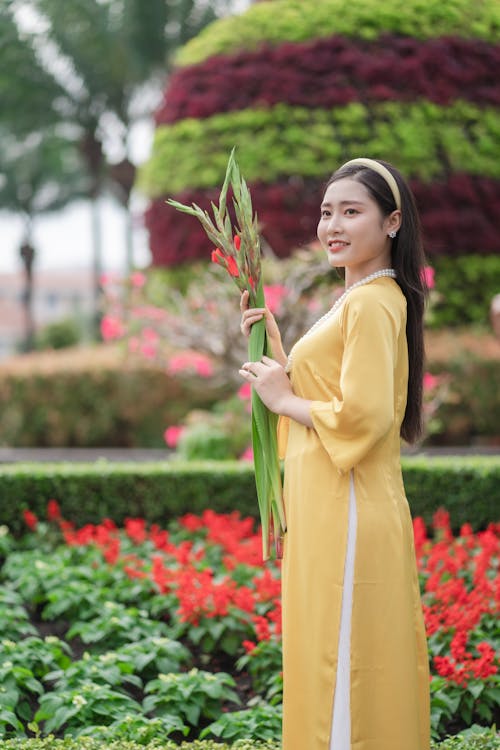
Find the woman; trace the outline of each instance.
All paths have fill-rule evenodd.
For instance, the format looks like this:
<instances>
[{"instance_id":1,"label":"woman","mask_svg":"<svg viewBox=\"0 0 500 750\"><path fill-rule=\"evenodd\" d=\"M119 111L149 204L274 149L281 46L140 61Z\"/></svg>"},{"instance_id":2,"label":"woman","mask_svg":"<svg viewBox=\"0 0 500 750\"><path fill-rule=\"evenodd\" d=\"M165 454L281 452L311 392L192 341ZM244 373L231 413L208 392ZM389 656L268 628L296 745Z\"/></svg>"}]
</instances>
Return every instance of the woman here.
<instances>
[{"instance_id":1,"label":"woman","mask_svg":"<svg viewBox=\"0 0 500 750\"><path fill-rule=\"evenodd\" d=\"M317 233L331 266L344 268L346 291L332 309L296 343L287 359L277 325L269 310L248 308L248 293L241 296L243 334L264 315L274 357L244 364L239 374L252 384L268 408L280 415L279 433L280 449L285 459L285 504L287 520L282 571L284 692L283 750L429 750L429 679L427 650L415 559L412 524L400 468L400 436L412 443L421 433L423 352L424 258L418 218L412 194L399 172L387 163L363 158L348 162L332 175L324 194Z\"/></svg>"}]
</instances>

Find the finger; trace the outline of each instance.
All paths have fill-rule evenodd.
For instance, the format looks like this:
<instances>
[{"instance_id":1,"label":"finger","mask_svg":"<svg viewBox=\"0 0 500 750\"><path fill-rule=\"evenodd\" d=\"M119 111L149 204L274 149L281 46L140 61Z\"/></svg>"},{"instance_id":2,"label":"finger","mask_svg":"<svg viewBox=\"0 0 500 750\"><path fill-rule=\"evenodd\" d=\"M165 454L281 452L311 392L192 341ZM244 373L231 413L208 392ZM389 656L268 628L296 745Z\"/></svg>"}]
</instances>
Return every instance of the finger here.
<instances>
[{"instance_id":1,"label":"finger","mask_svg":"<svg viewBox=\"0 0 500 750\"><path fill-rule=\"evenodd\" d=\"M242 314L244 318L246 318L257 315L257 316L261 317L265 315L265 308L248 308L250 309L245 309Z\"/></svg>"},{"instance_id":2,"label":"finger","mask_svg":"<svg viewBox=\"0 0 500 750\"><path fill-rule=\"evenodd\" d=\"M249 371L244 369L239 369L239 374L247 380L254 380L256 376Z\"/></svg>"},{"instance_id":3,"label":"finger","mask_svg":"<svg viewBox=\"0 0 500 750\"><path fill-rule=\"evenodd\" d=\"M261 360L262 363L268 366L270 365L275 364L275 360L271 358L266 355L264 355Z\"/></svg>"},{"instance_id":4,"label":"finger","mask_svg":"<svg viewBox=\"0 0 500 750\"><path fill-rule=\"evenodd\" d=\"M248 306L249 294L248 290L246 290L242 292L240 299L240 309L242 312L248 309Z\"/></svg>"}]
</instances>

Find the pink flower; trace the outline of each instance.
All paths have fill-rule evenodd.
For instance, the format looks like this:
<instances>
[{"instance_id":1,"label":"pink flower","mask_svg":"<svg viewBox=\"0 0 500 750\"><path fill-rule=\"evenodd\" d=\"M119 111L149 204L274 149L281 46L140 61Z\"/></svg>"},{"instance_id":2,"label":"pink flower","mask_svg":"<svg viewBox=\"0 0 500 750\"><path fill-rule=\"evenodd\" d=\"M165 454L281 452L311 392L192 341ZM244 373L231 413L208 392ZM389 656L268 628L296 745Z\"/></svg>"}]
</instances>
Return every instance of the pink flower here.
<instances>
[{"instance_id":1,"label":"pink flower","mask_svg":"<svg viewBox=\"0 0 500 750\"><path fill-rule=\"evenodd\" d=\"M149 343L154 344L158 342L160 337L158 333L155 329L149 327L145 327L142 332L143 339Z\"/></svg>"},{"instance_id":2,"label":"pink flower","mask_svg":"<svg viewBox=\"0 0 500 750\"><path fill-rule=\"evenodd\" d=\"M267 306L272 314L279 312L280 305L283 299L287 294L287 290L285 286L281 285L271 285L267 286L264 286L264 291Z\"/></svg>"},{"instance_id":3,"label":"pink flower","mask_svg":"<svg viewBox=\"0 0 500 750\"><path fill-rule=\"evenodd\" d=\"M164 433L164 439L168 447L172 448L176 448L180 438L183 433L185 429L183 426L176 425L172 425L167 428Z\"/></svg>"},{"instance_id":4,"label":"pink flower","mask_svg":"<svg viewBox=\"0 0 500 750\"><path fill-rule=\"evenodd\" d=\"M140 345L140 352L143 357L147 359L151 360L155 358L157 354L157 345L147 342Z\"/></svg>"},{"instance_id":5,"label":"pink flower","mask_svg":"<svg viewBox=\"0 0 500 750\"><path fill-rule=\"evenodd\" d=\"M145 285L146 281L146 276L142 273L137 271L132 273L130 277L130 282L133 287L137 288L141 288Z\"/></svg>"},{"instance_id":6,"label":"pink flower","mask_svg":"<svg viewBox=\"0 0 500 750\"><path fill-rule=\"evenodd\" d=\"M244 461L248 461L252 462L254 459L253 451L252 446L248 446L240 457L240 460Z\"/></svg>"},{"instance_id":7,"label":"pink flower","mask_svg":"<svg viewBox=\"0 0 500 750\"><path fill-rule=\"evenodd\" d=\"M106 315L102 317L100 328L102 337L104 341L108 341L118 339L124 335L125 331L123 324L118 318L110 315Z\"/></svg>"},{"instance_id":8,"label":"pink flower","mask_svg":"<svg viewBox=\"0 0 500 750\"><path fill-rule=\"evenodd\" d=\"M245 401L246 401L251 398L251 395L252 391L250 383L244 383L239 389L237 393L239 399Z\"/></svg>"},{"instance_id":9,"label":"pink flower","mask_svg":"<svg viewBox=\"0 0 500 750\"><path fill-rule=\"evenodd\" d=\"M440 380L439 377L435 376L428 372L425 372L423 378L423 387L424 391L428 391L432 390L438 386Z\"/></svg>"},{"instance_id":10,"label":"pink flower","mask_svg":"<svg viewBox=\"0 0 500 750\"><path fill-rule=\"evenodd\" d=\"M430 266L425 266L422 270L422 278L428 289L433 289L435 286L435 269Z\"/></svg>"},{"instance_id":11,"label":"pink flower","mask_svg":"<svg viewBox=\"0 0 500 750\"><path fill-rule=\"evenodd\" d=\"M169 361L167 369L168 373L173 375L179 373L193 371L202 377L207 378L213 376L213 365L211 361L207 356L200 353L187 351L189 352L181 352L172 356Z\"/></svg>"}]
</instances>

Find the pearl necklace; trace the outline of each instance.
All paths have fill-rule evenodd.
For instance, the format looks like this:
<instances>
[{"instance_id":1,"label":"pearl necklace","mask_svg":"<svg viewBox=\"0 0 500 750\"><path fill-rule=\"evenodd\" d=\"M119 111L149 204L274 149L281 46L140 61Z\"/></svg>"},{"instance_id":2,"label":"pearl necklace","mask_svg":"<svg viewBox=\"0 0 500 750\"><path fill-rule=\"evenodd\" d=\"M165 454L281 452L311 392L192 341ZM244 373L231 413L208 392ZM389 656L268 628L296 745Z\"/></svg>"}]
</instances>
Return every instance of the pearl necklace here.
<instances>
[{"instance_id":1,"label":"pearl necklace","mask_svg":"<svg viewBox=\"0 0 500 750\"><path fill-rule=\"evenodd\" d=\"M357 287L364 285L380 277L385 277L396 278L396 273L394 269L390 268L386 268L377 271L369 275L354 283L344 291L344 293L337 299L332 307L318 320L303 335L294 345L289 355L285 369L288 374L291 371L293 350L303 340L311 335L334 315L341 306L350 292Z\"/></svg>"}]
</instances>

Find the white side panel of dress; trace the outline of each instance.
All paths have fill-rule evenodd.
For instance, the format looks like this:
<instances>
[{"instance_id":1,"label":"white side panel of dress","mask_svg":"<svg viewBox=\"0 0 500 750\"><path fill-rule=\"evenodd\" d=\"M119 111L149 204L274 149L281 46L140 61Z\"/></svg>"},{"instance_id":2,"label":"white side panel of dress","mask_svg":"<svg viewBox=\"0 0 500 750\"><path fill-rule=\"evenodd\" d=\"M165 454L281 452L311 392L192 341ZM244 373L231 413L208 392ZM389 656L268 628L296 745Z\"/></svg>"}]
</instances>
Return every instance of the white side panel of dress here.
<instances>
[{"instance_id":1,"label":"white side panel of dress","mask_svg":"<svg viewBox=\"0 0 500 750\"><path fill-rule=\"evenodd\" d=\"M353 585L356 542L357 518L356 501L352 471L350 475L348 531L344 573L341 616L338 651L338 660L330 742L330 750L351 750L350 676L351 621L352 617Z\"/></svg>"}]
</instances>

